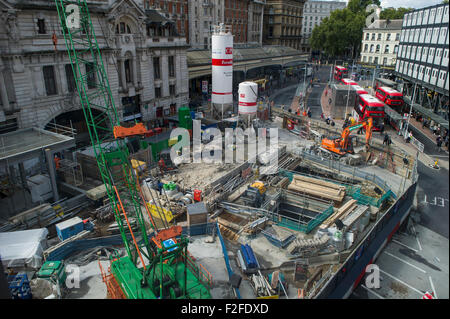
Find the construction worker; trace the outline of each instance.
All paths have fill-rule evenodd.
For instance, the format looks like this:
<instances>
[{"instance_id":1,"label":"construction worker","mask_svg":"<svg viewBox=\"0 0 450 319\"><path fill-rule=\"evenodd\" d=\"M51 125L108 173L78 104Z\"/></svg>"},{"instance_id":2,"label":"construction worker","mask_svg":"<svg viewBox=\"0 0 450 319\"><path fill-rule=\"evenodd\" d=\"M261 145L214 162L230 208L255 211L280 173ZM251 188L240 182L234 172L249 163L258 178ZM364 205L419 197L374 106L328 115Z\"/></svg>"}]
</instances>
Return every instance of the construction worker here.
<instances>
[{"instance_id":1,"label":"construction worker","mask_svg":"<svg viewBox=\"0 0 450 319\"><path fill-rule=\"evenodd\" d=\"M60 161L61 159L57 156L59 155L55 154L54 161L56 170L58 170L60 167Z\"/></svg>"}]
</instances>

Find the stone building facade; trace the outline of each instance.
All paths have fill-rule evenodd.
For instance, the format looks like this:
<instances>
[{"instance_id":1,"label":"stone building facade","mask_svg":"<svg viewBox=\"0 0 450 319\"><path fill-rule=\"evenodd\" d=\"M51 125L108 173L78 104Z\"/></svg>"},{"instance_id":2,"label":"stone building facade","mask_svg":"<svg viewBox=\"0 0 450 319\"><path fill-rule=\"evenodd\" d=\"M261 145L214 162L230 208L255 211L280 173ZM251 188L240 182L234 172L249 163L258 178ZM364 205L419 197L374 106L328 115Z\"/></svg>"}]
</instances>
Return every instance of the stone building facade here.
<instances>
[{"instance_id":1,"label":"stone building facade","mask_svg":"<svg viewBox=\"0 0 450 319\"><path fill-rule=\"evenodd\" d=\"M320 25L322 21L325 17L329 17L333 11L340 9L344 9L346 7L347 3L343 1L308 1L304 3L303 18L303 22L301 36L302 34L301 47L301 52L311 52L311 49L309 45L309 39L315 26Z\"/></svg>"},{"instance_id":2,"label":"stone building facade","mask_svg":"<svg viewBox=\"0 0 450 319\"><path fill-rule=\"evenodd\" d=\"M148 121L175 113L179 107L188 104L189 97L187 60L186 55L187 44L184 37L177 36L174 24L156 11L144 8L143 0L97 0L90 5L90 14L112 93L118 113L123 121L134 120ZM0 126L9 130L34 126L43 127L59 115L77 111L81 108L55 6L52 1L31 0L27 1L9 0L0 0L0 81Z\"/></svg>"},{"instance_id":3,"label":"stone building facade","mask_svg":"<svg viewBox=\"0 0 450 319\"><path fill-rule=\"evenodd\" d=\"M305 0L267 0L264 12L264 28L263 43L269 45L278 45L291 47L298 50L301 48L301 34L303 18L303 11Z\"/></svg>"},{"instance_id":4,"label":"stone building facade","mask_svg":"<svg viewBox=\"0 0 450 319\"><path fill-rule=\"evenodd\" d=\"M185 0L145 0L144 4L146 9L154 9L159 11L168 19L172 20L175 24L178 35L182 36L186 38L186 42L189 43L190 39L189 26L189 2L191 1Z\"/></svg>"},{"instance_id":5,"label":"stone building facade","mask_svg":"<svg viewBox=\"0 0 450 319\"><path fill-rule=\"evenodd\" d=\"M395 66L396 62L399 45L402 21L401 19L397 20L375 20L368 28L364 28L362 41L360 62L364 64L371 64L390 67Z\"/></svg>"},{"instance_id":6,"label":"stone building facade","mask_svg":"<svg viewBox=\"0 0 450 319\"><path fill-rule=\"evenodd\" d=\"M190 44L193 49L211 49L211 31L213 26L222 23L231 26L235 44L250 43L256 43L261 44L262 38L262 19L265 2L264 0L189 0L189 22Z\"/></svg>"}]
</instances>

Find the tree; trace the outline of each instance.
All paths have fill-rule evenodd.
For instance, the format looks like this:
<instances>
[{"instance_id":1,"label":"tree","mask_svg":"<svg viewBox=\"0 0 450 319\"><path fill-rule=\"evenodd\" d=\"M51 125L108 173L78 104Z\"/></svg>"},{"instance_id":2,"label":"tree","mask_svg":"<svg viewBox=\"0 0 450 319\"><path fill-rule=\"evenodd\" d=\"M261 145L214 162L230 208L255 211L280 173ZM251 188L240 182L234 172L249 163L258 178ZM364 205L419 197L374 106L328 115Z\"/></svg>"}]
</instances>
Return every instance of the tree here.
<instances>
[{"instance_id":1,"label":"tree","mask_svg":"<svg viewBox=\"0 0 450 319\"><path fill-rule=\"evenodd\" d=\"M365 22L365 15L361 12L356 13L346 7L345 9L333 11L329 18L325 18L320 25L314 28L310 40L311 47L315 50L322 50L325 54L333 56L345 55L350 53L353 58L356 52L358 52L361 44L362 36L362 32Z\"/></svg>"},{"instance_id":2,"label":"tree","mask_svg":"<svg viewBox=\"0 0 450 319\"><path fill-rule=\"evenodd\" d=\"M392 8L385 8L387 9L383 9L380 14L380 19L384 19L383 20L387 19L391 20L398 19L403 19L403 16L407 13L412 11L415 9L409 8L396 8L398 9Z\"/></svg>"},{"instance_id":3,"label":"tree","mask_svg":"<svg viewBox=\"0 0 450 319\"><path fill-rule=\"evenodd\" d=\"M371 4L375 4L379 6L381 6L381 4L379 0L350 0L348 3L347 8L354 13L358 13L363 12L365 13L366 7Z\"/></svg>"}]
</instances>

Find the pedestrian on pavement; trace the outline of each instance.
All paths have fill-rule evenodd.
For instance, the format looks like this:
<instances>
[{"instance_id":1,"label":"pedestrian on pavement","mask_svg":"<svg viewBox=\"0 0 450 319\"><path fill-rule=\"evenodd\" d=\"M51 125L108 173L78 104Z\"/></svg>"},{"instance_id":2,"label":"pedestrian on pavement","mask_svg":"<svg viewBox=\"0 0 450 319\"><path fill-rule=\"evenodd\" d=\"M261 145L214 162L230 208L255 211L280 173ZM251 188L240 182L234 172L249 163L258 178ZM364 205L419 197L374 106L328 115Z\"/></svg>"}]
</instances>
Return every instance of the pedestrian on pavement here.
<instances>
[{"instance_id":1,"label":"pedestrian on pavement","mask_svg":"<svg viewBox=\"0 0 450 319\"><path fill-rule=\"evenodd\" d=\"M441 136L439 136L436 138L437 150L439 153L441 150L442 143L442 139Z\"/></svg>"},{"instance_id":2,"label":"pedestrian on pavement","mask_svg":"<svg viewBox=\"0 0 450 319\"><path fill-rule=\"evenodd\" d=\"M322 111L321 115L321 119L324 120L324 113Z\"/></svg>"},{"instance_id":3,"label":"pedestrian on pavement","mask_svg":"<svg viewBox=\"0 0 450 319\"><path fill-rule=\"evenodd\" d=\"M409 143L411 140L413 136L411 131L410 131L407 136L406 143Z\"/></svg>"},{"instance_id":4,"label":"pedestrian on pavement","mask_svg":"<svg viewBox=\"0 0 450 319\"><path fill-rule=\"evenodd\" d=\"M342 129L345 129L349 124L349 122L348 118L346 118L343 124Z\"/></svg>"},{"instance_id":5,"label":"pedestrian on pavement","mask_svg":"<svg viewBox=\"0 0 450 319\"><path fill-rule=\"evenodd\" d=\"M422 128L426 128L425 127L427 123L427 120L425 119L423 119L422 124Z\"/></svg>"},{"instance_id":6,"label":"pedestrian on pavement","mask_svg":"<svg viewBox=\"0 0 450 319\"><path fill-rule=\"evenodd\" d=\"M390 136L386 133L383 140L383 145L388 145L389 137Z\"/></svg>"}]
</instances>

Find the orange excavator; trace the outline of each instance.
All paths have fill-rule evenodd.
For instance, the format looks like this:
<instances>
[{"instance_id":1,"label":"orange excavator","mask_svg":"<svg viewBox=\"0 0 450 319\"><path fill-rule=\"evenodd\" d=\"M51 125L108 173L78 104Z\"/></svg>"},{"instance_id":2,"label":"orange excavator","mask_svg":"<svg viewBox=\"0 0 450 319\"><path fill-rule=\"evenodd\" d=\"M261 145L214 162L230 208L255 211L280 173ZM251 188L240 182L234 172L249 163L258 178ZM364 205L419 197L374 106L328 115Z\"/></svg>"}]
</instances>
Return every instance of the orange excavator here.
<instances>
[{"instance_id":1,"label":"orange excavator","mask_svg":"<svg viewBox=\"0 0 450 319\"><path fill-rule=\"evenodd\" d=\"M333 139L327 138L323 138L321 142L321 148L339 155L342 156L348 153L350 154L354 154L352 139L350 133L355 130L362 128L364 128L366 132L366 151L370 150L369 149L369 145L372 135L373 120L370 116L369 118L359 123L352 125L346 127L342 132L341 136Z\"/></svg>"}]
</instances>

